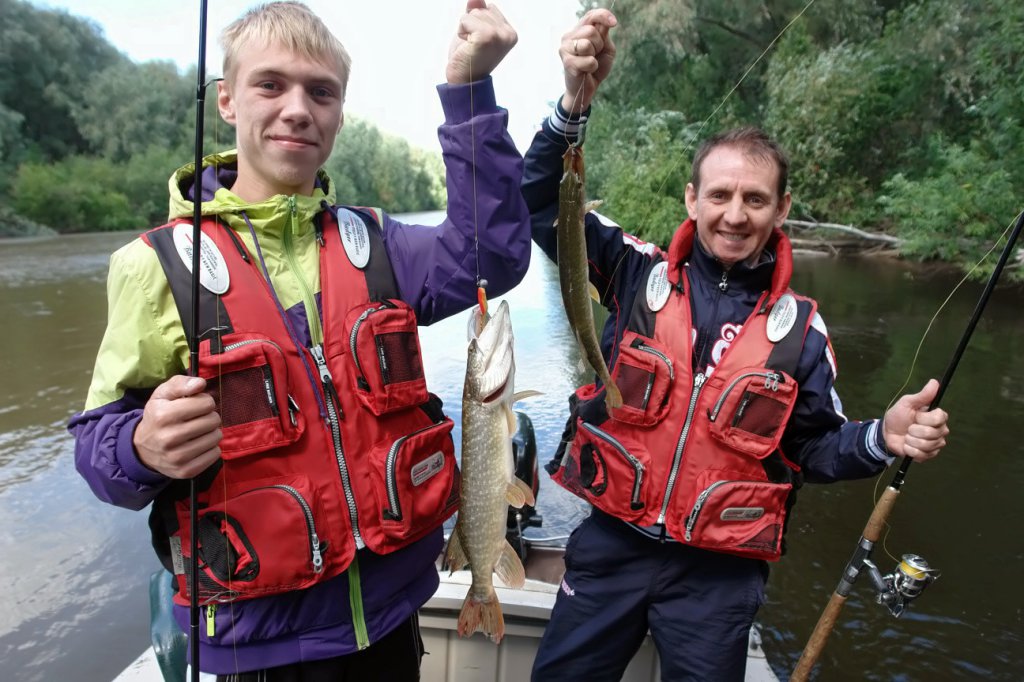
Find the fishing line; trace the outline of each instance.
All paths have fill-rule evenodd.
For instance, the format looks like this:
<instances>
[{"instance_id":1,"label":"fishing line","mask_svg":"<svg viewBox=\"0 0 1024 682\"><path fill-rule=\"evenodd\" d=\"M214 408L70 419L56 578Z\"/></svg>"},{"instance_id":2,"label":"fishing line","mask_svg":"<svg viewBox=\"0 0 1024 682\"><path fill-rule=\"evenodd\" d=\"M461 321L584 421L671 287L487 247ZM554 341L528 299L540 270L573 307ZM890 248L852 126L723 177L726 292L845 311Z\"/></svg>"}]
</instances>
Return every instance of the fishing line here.
<instances>
[{"instance_id":1,"label":"fishing line","mask_svg":"<svg viewBox=\"0 0 1024 682\"><path fill-rule=\"evenodd\" d=\"M475 108L472 78L473 70L472 50L468 54L469 84L470 121L471 141L471 170L473 209L474 237L475 270L477 287L483 288L480 269L479 228L477 190L476 155L475 136Z\"/></svg>"},{"instance_id":2,"label":"fishing line","mask_svg":"<svg viewBox=\"0 0 1024 682\"><path fill-rule=\"evenodd\" d=\"M683 152L672 165L655 194L660 195L672 174L682 163L686 153L692 149L693 145L710 121L716 116L757 65L782 37L796 21L800 19L817 0L810 0L774 38L762 52L748 67L740 78L684 145ZM638 227L638 229L647 224L653 211L653 201L645 217Z\"/></svg>"},{"instance_id":3,"label":"fishing line","mask_svg":"<svg viewBox=\"0 0 1024 682\"><path fill-rule=\"evenodd\" d=\"M480 310L480 314L475 331L477 336L481 334L486 323L487 305L486 287L489 282L482 278L480 265L479 228L477 186L477 169L475 137L475 107L473 89L473 66L472 50L468 55L470 115L471 147L471 168L474 239L475 276L477 304Z\"/></svg>"},{"instance_id":4,"label":"fishing line","mask_svg":"<svg viewBox=\"0 0 1024 682\"><path fill-rule=\"evenodd\" d=\"M219 180L219 167L221 143L221 118L219 114L214 118L214 149L217 150L211 164L214 171L214 177ZM222 488L226 517L228 509L228 483L230 468L224 465L221 472ZM224 400L223 381L223 354L219 354L217 362L218 394L221 398L222 405ZM231 598L227 602L229 617L233 632L236 624L236 615L234 609L235 599ZM223 308L221 304L222 293L216 293L217 304L216 319L218 328L222 328L221 312ZM232 641L232 654L235 671L240 669L237 652L238 642L236 636ZM223 230L229 230L233 229L229 224L217 222L224 229L215 231L215 240L224 238ZM232 582L232 572L228 571L227 589L226 594L230 595L234 593ZM225 556L229 556L230 544L228 536L224 533L225 547ZM210 614L208 605L207 617L211 620L215 618ZM210 82L224 81L223 73L221 77Z\"/></svg>"},{"instance_id":5,"label":"fishing line","mask_svg":"<svg viewBox=\"0 0 1024 682\"><path fill-rule=\"evenodd\" d=\"M931 318L919 341L914 354L906 377L902 385L897 389L884 410L882 419L884 423L884 415L896 402L910 383L923 347L924 343L937 319L957 292L971 277L974 272L991 256L1007 237L1017 220L1021 218L1019 212L1010 222L988 251L974 264L954 287L941 304ZM900 561L888 549L887 540L892 527L886 520L884 534L882 538L882 549L894 561ZM872 499L872 505L876 505L880 497L879 487L882 477L878 476L873 488ZM880 423L881 428L885 427Z\"/></svg>"},{"instance_id":6,"label":"fishing line","mask_svg":"<svg viewBox=\"0 0 1024 682\"><path fill-rule=\"evenodd\" d=\"M723 98L718 105L684 144L682 152L670 166L662 182L654 194L661 195L668 181L676 170L681 166L686 155L692 148L693 144L708 124L718 113L757 65L797 20L801 18L817 0L810 0L773 39L757 58L751 63L741 77ZM602 300L606 297L613 282L616 273L626 254L625 250L616 263L608 278L609 283L602 296ZM638 233L648 224L654 209L654 203L651 202L644 217L637 226Z\"/></svg>"}]
</instances>

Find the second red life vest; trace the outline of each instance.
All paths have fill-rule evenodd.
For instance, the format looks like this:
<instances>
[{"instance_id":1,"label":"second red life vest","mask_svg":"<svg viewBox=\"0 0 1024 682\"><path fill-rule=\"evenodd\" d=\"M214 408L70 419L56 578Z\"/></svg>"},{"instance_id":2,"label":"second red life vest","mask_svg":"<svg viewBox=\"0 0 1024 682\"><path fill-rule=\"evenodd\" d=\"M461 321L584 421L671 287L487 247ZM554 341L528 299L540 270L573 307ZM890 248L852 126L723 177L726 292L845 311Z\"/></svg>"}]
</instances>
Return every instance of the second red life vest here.
<instances>
[{"instance_id":1,"label":"second red life vest","mask_svg":"<svg viewBox=\"0 0 1024 682\"><path fill-rule=\"evenodd\" d=\"M631 320L620 341L611 377L623 394L624 406L593 420L575 416L571 440L552 479L603 511L637 525L662 524L675 540L701 548L760 559L779 559L787 510L792 500L796 468L778 449L799 390L793 375L816 305L813 300L797 296L788 289L792 263L788 239L777 229L769 242L777 257L772 283L712 371L695 373L692 368L692 321L686 263L693 247L696 227L688 220L676 233L666 259L655 257L645 273L647 287L639 292ZM577 390L576 403L604 402L592 384Z\"/></svg>"}]
</instances>

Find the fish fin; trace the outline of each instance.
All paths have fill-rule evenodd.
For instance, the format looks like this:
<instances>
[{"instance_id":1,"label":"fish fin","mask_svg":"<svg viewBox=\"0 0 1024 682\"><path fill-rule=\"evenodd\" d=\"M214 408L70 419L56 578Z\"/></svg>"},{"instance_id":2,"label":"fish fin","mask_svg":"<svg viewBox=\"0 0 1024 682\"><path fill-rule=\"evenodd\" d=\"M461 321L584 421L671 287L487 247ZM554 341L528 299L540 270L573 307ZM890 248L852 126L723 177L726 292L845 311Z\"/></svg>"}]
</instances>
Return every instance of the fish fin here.
<instances>
[{"instance_id":1,"label":"fish fin","mask_svg":"<svg viewBox=\"0 0 1024 682\"><path fill-rule=\"evenodd\" d=\"M585 203L583 208L583 212L586 213L596 209L603 205L604 201L602 200L593 200Z\"/></svg>"},{"instance_id":2,"label":"fish fin","mask_svg":"<svg viewBox=\"0 0 1024 682\"><path fill-rule=\"evenodd\" d=\"M591 299L597 303L601 303L601 298L600 294L597 289L593 284L588 282L588 292Z\"/></svg>"},{"instance_id":3,"label":"fish fin","mask_svg":"<svg viewBox=\"0 0 1024 682\"><path fill-rule=\"evenodd\" d=\"M504 412L506 419L506 423L508 430L508 435L511 436L517 431L518 427L517 419L515 413L511 408L510 404L504 404Z\"/></svg>"},{"instance_id":4,"label":"fish fin","mask_svg":"<svg viewBox=\"0 0 1024 682\"><path fill-rule=\"evenodd\" d=\"M511 545L506 541L504 545L500 556L494 568L494 571L504 584L512 588L517 589L522 588L525 583L525 570L519 556Z\"/></svg>"},{"instance_id":5,"label":"fish fin","mask_svg":"<svg viewBox=\"0 0 1024 682\"><path fill-rule=\"evenodd\" d=\"M516 484L519 479L513 476L513 482L510 482L507 486L505 498L509 505L517 509L523 508L527 498L522 488Z\"/></svg>"},{"instance_id":6,"label":"fish fin","mask_svg":"<svg viewBox=\"0 0 1024 682\"><path fill-rule=\"evenodd\" d=\"M513 395L511 403L513 403L529 398L544 395L543 392L538 391L534 390L526 390L517 392Z\"/></svg>"},{"instance_id":7,"label":"fish fin","mask_svg":"<svg viewBox=\"0 0 1024 682\"><path fill-rule=\"evenodd\" d=\"M467 556L462 546L461 537L457 527L450 535L445 553L444 565L451 572L464 569L469 563Z\"/></svg>"},{"instance_id":8,"label":"fish fin","mask_svg":"<svg viewBox=\"0 0 1024 682\"><path fill-rule=\"evenodd\" d=\"M474 595L472 586L468 592L458 618L457 632L461 637L468 637L478 630L484 631L494 643L499 643L504 634L504 622L499 600L493 586L488 586L489 592L482 598Z\"/></svg>"},{"instance_id":9,"label":"fish fin","mask_svg":"<svg viewBox=\"0 0 1024 682\"><path fill-rule=\"evenodd\" d=\"M525 504L532 506L535 506L536 502L533 491L527 483L517 477L514 477L510 487L516 487L522 494Z\"/></svg>"},{"instance_id":10,"label":"fish fin","mask_svg":"<svg viewBox=\"0 0 1024 682\"><path fill-rule=\"evenodd\" d=\"M605 399L606 405L609 409L622 407L623 403L621 392L615 383L609 381L606 385L606 394Z\"/></svg>"},{"instance_id":11,"label":"fish fin","mask_svg":"<svg viewBox=\"0 0 1024 682\"><path fill-rule=\"evenodd\" d=\"M506 491L506 500L510 506L519 509L526 505L534 506L536 503L532 489L527 484L517 477L513 476L512 480L508 485Z\"/></svg>"}]
</instances>

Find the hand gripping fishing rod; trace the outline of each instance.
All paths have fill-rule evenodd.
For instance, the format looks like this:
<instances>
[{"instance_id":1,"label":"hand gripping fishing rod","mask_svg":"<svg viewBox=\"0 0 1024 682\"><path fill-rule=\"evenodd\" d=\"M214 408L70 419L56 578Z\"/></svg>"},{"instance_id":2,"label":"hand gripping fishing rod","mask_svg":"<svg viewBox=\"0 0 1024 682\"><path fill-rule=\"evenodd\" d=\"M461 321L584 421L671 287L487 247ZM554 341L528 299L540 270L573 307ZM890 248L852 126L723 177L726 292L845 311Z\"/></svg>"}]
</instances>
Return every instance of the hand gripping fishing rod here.
<instances>
[{"instance_id":1,"label":"hand gripping fishing rod","mask_svg":"<svg viewBox=\"0 0 1024 682\"><path fill-rule=\"evenodd\" d=\"M189 347L189 359L188 376L198 376L199 360L200 291L202 197L202 172L206 83L206 71L205 67L207 22L207 0L200 0L198 61L197 66L196 113L194 155L194 176L191 284L191 332L188 339ZM189 631L191 674L191 682L199 682L200 668L200 656L198 587L199 583L198 554L198 526L196 481L194 477L189 480L189 511L190 545L189 577L188 581L190 626Z\"/></svg>"},{"instance_id":2,"label":"hand gripping fishing rod","mask_svg":"<svg viewBox=\"0 0 1024 682\"><path fill-rule=\"evenodd\" d=\"M938 575L921 557L906 554L892 575L882 576L870 557L874 545L879 539L897 499L913 459L904 457L896 474L876 504L853 554L836 589L823 611L804 649L789 682L803 682L809 679L810 672L817 661L860 572L866 568L872 584L878 592L878 602L887 606L894 616L899 617L910 602L915 599ZM938 391L929 407L929 411L937 408L945 392L1015 244L1024 224L1024 211L1022 211L980 298L940 383Z\"/></svg>"}]
</instances>

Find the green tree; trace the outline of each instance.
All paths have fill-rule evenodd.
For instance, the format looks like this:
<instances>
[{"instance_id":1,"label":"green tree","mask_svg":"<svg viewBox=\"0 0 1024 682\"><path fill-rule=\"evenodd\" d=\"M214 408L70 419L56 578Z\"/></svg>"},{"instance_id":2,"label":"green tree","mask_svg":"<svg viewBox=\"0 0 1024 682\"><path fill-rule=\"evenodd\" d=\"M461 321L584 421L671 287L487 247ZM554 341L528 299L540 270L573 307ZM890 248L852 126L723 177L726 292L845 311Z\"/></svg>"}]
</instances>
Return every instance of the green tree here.
<instances>
[{"instance_id":1,"label":"green tree","mask_svg":"<svg viewBox=\"0 0 1024 682\"><path fill-rule=\"evenodd\" d=\"M349 116L336 142L332 155L325 166L335 185L338 202L360 205L381 207L391 212L423 211L440 208L444 204L438 189L442 186L440 164L436 156L411 147L405 140L385 135L368 121Z\"/></svg>"},{"instance_id":2,"label":"green tree","mask_svg":"<svg viewBox=\"0 0 1024 682\"><path fill-rule=\"evenodd\" d=\"M146 224L133 199L117 189L124 177L122 169L108 159L74 156L57 162L49 163L32 162L21 164L12 191L14 208L19 214L36 222L51 226L62 232L104 231L138 228Z\"/></svg>"},{"instance_id":3,"label":"green tree","mask_svg":"<svg viewBox=\"0 0 1024 682\"><path fill-rule=\"evenodd\" d=\"M72 116L80 132L92 151L115 161L122 161L132 156L138 149L158 145L176 149L189 147L193 138L194 116L194 84L179 74L172 62L148 62L140 64L120 62L94 75L83 95L72 108ZM215 100L211 109L216 113Z\"/></svg>"},{"instance_id":4,"label":"green tree","mask_svg":"<svg viewBox=\"0 0 1024 682\"><path fill-rule=\"evenodd\" d=\"M612 75L600 91L587 135L589 194L607 200L604 211L648 240L663 241L683 215L681 198L696 140L737 124L759 124L780 140L792 156L791 179L796 215L890 230L906 240L906 256L966 261L987 248L1018 209L1011 189L1024 185L1024 128L1019 110L1024 99L1023 56L1018 37L1024 27L1024 3L1014 0L967 4L956 0L819 0L804 11L805 0L740 0L728 4L704 0L619 0L614 9L621 22L614 35L620 51ZM583 0L583 10L599 4Z\"/></svg>"},{"instance_id":5,"label":"green tree","mask_svg":"<svg viewBox=\"0 0 1024 682\"><path fill-rule=\"evenodd\" d=\"M87 146L71 115L73 104L83 96L92 75L126 58L104 39L98 26L91 21L70 15L64 11L39 9L21 0L0 0L0 106L21 115L21 132L26 142L14 154L33 153L44 161L87 150Z\"/></svg>"}]
</instances>

